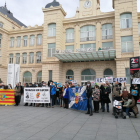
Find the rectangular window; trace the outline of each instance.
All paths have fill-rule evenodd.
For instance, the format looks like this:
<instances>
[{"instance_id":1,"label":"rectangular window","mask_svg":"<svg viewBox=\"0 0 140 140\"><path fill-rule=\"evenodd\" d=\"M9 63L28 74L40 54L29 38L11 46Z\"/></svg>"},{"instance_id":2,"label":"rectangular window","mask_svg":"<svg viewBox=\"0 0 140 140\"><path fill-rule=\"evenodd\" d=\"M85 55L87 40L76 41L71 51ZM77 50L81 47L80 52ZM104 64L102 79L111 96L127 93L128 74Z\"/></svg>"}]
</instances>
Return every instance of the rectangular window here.
<instances>
[{"instance_id":1,"label":"rectangular window","mask_svg":"<svg viewBox=\"0 0 140 140\"><path fill-rule=\"evenodd\" d=\"M13 36L10 40L10 47L14 47L14 38Z\"/></svg>"},{"instance_id":2,"label":"rectangular window","mask_svg":"<svg viewBox=\"0 0 140 140\"><path fill-rule=\"evenodd\" d=\"M102 49L104 50L113 49L113 42L103 42L102 45Z\"/></svg>"},{"instance_id":3,"label":"rectangular window","mask_svg":"<svg viewBox=\"0 0 140 140\"><path fill-rule=\"evenodd\" d=\"M9 57L9 64L13 64L13 54L10 54Z\"/></svg>"},{"instance_id":4,"label":"rectangular window","mask_svg":"<svg viewBox=\"0 0 140 140\"><path fill-rule=\"evenodd\" d=\"M41 52L37 52L36 55L36 61L37 63L41 63Z\"/></svg>"},{"instance_id":5,"label":"rectangular window","mask_svg":"<svg viewBox=\"0 0 140 140\"><path fill-rule=\"evenodd\" d=\"M23 55L23 64L26 64L27 62L27 54L25 52Z\"/></svg>"},{"instance_id":6,"label":"rectangular window","mask_svg":"<svg viewBox=\"0 0 140 140\"><path fill-rule=\"evenodd\" d=\"M66 43L74 42L74 29L67 29L66 32Z\"/></svg>"},{"instance_id":7,"label":"rectangular window","mask_svg":"<svg viewBox=\"0 0 140 140\"><path fill-rule=\"evenodd\" d=\"M122 53L129 52L133 52L133 41L132 36L124 36L126 37L121 37L121 51Z\"/></svg>"},{"instance_id":8,"label":"rectangular window","mask_svg":"<svg viewBox=\"0 0 140 140\"><path fill-rule=\"evenodd\" d=\"M139 35L140 37L140 23L138 23Z\"/></svg>"},{"instance_id":9,"label":"rectangular window","mask_svg":"<svg viewBox=\"0 0 140 140\"><path fill-rule=\"evenodd\" d=\"M126 13L128 14L121 14L120 19L121 17L121 24L120 22L121 26L121 29L130 28L132 28L132 14Z\"/></svg>"},{"instance_id":10,"label":"rectangular window","mask_svg":"<svg viewBox=\"0 0 140 140\"><path fill-rule=\"evenodd\" d=\"M53 55L55 52L55 48L56 44L54 43L50 43L52 44L48 44L48 57L54 57L54 55Z\"/></svg>"},{"instance_id":11,"label":"rectangular window","mask_svg":"<svg viewBox=\"0 0 140 140\"><path fill-rule=\"evenodd\" d=\"M66 46L66 50L69 52L74 52L74 45L70 45L72 46Z\"/></svg>"},{"instance_id":12,"label":"rectangular window","mask_svg":"<svg viewBox=\"0 0 140 140\"><path fill-rule=\"evenodd\" d=\"M91 49L91 51L95 50L96 52L96 44L94 43L92 44L81 44L80 47L82 49L87 49L85 50L90 51Z\"/></svg>"},{"instance_id":13,"label":"rectangular window","mask_svg":"<svg viewBox=\"0 0 140 140\"><path fill-rule=\"evenodd\" d=\"M27 46L27 42L28 36L24 36L23 39L23 46L26 47Z\"/></svg>"},{"instance_id":14,"label":"rectangular window","mask_svg":"<svg viewBox=\"0 0 140 140\"><path fill-rule=\"evenodd\" d=\"M42 43L42 35L37 35L37 45L41 45Z\"/></svg>"},{"instance_id":15,"label":"rectangular window","mask_svg":"<svg viewBox=\"0 0 140 140\"><path fill-rule=\"evenodd\" d=\"M80 36L81 40L80 38L81 42L87 41L91 41L96 40L96 30L95 26L89 25L90 26L85 26L81 27L80 32L81 32Z\"/></svg>"},{"instance_id":16,"label":"rectangular window","mask_svg":"<svg viewBox=\"0 0 140 140\"><path fill-rule=\"evenodd\" d=\"M34 44L35 36L33 35L31 36L30 37L30 46L34 46Z\"/></svg>"},{"instance_id":17,"label":"rectangular window","mask_svg":"<svg viewBox=\"0 0 140 140\"><path fill-rule=\"evenodd\" d=\"M30 58L29 61L30 59L29 63L31 64L34 63L34 53L32 53L34 52L30 53Z\"/></svg>"},{"instance_id":18,"label":"rectangular window","mask_svg":"<svg viewBox=\"0 0 140 140\"><path fill-rule=\"evenodd\" d=\"M3 28L3 23L0 22L0 27Z\"/></svg>"},{"instance_id":19,"label":"rectangular window","mask_svg":"<svg viewBox=\"0 0 140 140\"><path fill-rule=\"evenodd\" d=\"M1 47L2 39L2 35L0 33L0 49Z\"/></svg>"},{"instance_id":20,"label":"rectangular window","mask_svg":"<svg viewBox=\"0 0 140 140\"><path fill-rule=\"evenodd\" d=\"M105 24L103 25L102 26L102 38L103 40L108 39L112 39L113 38L112 33L112 24Z\"/></svg>"},{"instance_id":21,"label":"rectangular window","mask_svg":"<svg viewBox=\"0 0 140 140\"><path fill-rule=\"evenodd\" d=\"M17 47L20 47L21 45L21 37L17 37Z\"/></svg>"},{"instance_id":22,"label":"rectangular window","mask_svg":"<svg viewBox=\"0 0 140 140\"><path fill-rule=\"evenodd\" d=\"M16 64L20 64L20 54L18 52L16 55Z\"/></svg>"},{"instance_id":23,"label":"rectangular window","mask_svg":"<svg viewBox=\"0 0 140 140\"><path fill-rule=\"evenodd\" d=\"M139 44L139 56L140 54L140 42Z\"/></svg>"},{"instance_id":24,"label":"rectangular window","mask_svg":"<svg viewBox=\"0 0 140 140\"><path fill-rule=\"evenodd\" d=\"M49 80L52 80L52 70L49 70Z\"/></svg>"},{"instance_id":25,"label":"rectangular window","mask_svg":"<svg viewBox=\"0 0 140 140\"><path fill-rule=\"evenodd\" d=\"M56 24L49 24L48 27L48 36L51 37L56 36Z\"/></svg>"},{"instance_id":26,"label":"rectangular window","mask_svg":"<svg viewBox=\"0 0 140 140\"><path fill-rule=\"evenodd\" d=\"M130 78L130 69L128 68L125 69L127 80L127 84L130 84L131 79Z\"/></svg>"}]
</instances>

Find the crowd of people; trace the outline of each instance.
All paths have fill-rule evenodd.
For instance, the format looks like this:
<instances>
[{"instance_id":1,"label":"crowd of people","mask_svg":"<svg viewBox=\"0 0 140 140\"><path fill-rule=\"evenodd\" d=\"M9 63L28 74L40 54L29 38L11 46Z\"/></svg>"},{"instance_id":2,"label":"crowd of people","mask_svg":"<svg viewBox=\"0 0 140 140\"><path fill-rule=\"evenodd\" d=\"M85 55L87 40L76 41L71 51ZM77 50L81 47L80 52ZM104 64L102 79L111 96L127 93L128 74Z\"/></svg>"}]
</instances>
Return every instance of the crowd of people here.
<instances>
[{"instance_id":1,"label":"crowd of people","mask_svg":"<svg viewBox=\"0 0 140 140\"><path fill-rule=\"evenodd\" d=\"M90 114L88 115L92 116L94 111L94 113L99 113L100 108L102 111L103 112L107 111L108 113L110 112L110 108L109 103L110 105L111 101L112 100L112 105L115 100L119 101L122 104L123 112L127 113L126 114L126 118L130 118L128 117L132 114L129 112L133 112L134 116L137 118L138 111L137 104L137 100L139 100L139 87L136 85L132 85L130 88L130 92L128 92L127 88L124 82L124 86L122 89L122 85L116 81L114 85L107 82L101 84L100 86L97 84L93 87L90 82L87 82L86 88L87 108L87 113L85 114ZM50 87L50 91L51 103L46 103L39 104L31 103L30 105L27 103L24 104L24 106L28 106L45 107L50 107L54 108L55 105L66 108L67 110L69 107L69 90L67 89L75 87L72 82L68 82L64 85L61 87L56 84L52 81L47 82L49 83L44 82L38 83L31 84L33 83L24 83L22 87L21 82L17 83L15 89L14 87L15 93L15 106L17 106L20 104L21 98L21 97L24 93L24 88L29 88L46 87ZM12 86L9 84L8 86L4 86L0 85L0 88L8 89L12 89ZM137 91L137 97L135 94L135 96L131 94L132 90L135 91ZM113 113L111 114L114 114L114 109L113 107ZM75 86L78 87L80 87L80 85ZM111 100L110 98L112 97L113 98Z\"/></svg>"}]
</instances>

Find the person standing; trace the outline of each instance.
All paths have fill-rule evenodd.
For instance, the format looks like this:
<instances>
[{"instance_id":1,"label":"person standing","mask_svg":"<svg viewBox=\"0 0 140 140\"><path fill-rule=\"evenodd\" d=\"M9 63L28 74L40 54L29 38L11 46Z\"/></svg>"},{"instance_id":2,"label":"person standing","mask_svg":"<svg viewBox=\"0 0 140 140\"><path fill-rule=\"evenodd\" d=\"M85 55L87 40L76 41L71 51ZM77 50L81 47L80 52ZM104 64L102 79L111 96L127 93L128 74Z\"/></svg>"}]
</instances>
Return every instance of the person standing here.
<instances>
[{"instance_id":1,"label":"person standing","mask_svg":"<svg viewBox=\"0 0 140 140\"><path fill-rule=\"evenodd\" d=\"M53 84L53 80L50 84L50 91L52 102L52 108L54 108L55 100L56 90L56 88Z\"/></svg>"},{"instance_id":2,"label":"person standing","mask_svg":"<svg viewBox=\"0 0 140 140\"><path fill-rule=\"evenodd\" d=\"M64 108L68 109L68 105L69 95L69 85L67 84L65 85L66 89L65 87L63 95L64 104Z\"/></svg>"},{"instance_id":3,"label":"person standing","mask_svg":"<svg viewBox=\"0 0 140 140\"><path fill-rule=\"evenodd\" d=\"M95 85L95 90L93 92L93 97L94 111L95 113L99 113L99 107L100 95L100 91L98 85Z\"/></svg>"},{"instance_id":4,"label":"person standing","mask_svg":"<svg viewBox=\"0 0 140 140\"><path fill-rule=\"evenodd\" d=\"M92 90L91 83L89 81L87 84L86 90L87 104L87 108L88 110L86 114L90 114L91 117L93 115L92 102Z\"/></svg>"},{"instance_id":5,"label":"person standing","mask_svg":"<svg viewBox=\"0 0 140 140\"><path fill-rule=\"evenodd\" d=\"M15 91L15 104L16 102L15 106L18 106L20 101L21 88L20 88L19 84L16 84Z\"/></svg>"},{"instance_id":6,"label":"person standing","mask_svg":"<svg viewBox=\"0 0 140 140\"><path fill-rule=\"evenodd\" d=\"M107 111L108 113L109 111L109 103L111 103L109 96L109 95L111 92L111 88L107 86L106 82L102 91L102 98L103 102L103 106L102 110L103 108L102 112L105 112L105 105L106 103Z\"/></svg>"}]
</instances>

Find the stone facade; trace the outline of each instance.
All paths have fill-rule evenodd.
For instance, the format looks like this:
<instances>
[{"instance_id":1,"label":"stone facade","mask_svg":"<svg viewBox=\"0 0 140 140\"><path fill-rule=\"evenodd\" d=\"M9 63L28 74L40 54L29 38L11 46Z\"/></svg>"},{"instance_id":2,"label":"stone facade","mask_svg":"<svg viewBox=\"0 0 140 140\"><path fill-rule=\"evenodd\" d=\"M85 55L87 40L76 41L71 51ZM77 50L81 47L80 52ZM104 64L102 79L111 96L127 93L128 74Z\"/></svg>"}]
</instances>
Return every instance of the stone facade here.
<instances>
[{"instance_id":1,"label":"stone facade","mask_svg":"<svg viewBox=\"0 0 140 140\"><path fill-rule=\"evenodd\" d=\"M16 63L16 54L19 53L20 55L20 65L21 69L20 74L20 81L23 82L23 76L25 72L30 72L32 75L32 82L37 82L37 74L42 70L42 80L45 81L51 80L49 78L49 71L52 70L52 77L53 81L64 83L66 79L66 72L71 69L74 73L74 79L81 83L81 74L83 70L88 69L92 69L96 72L96 77L104 77L104 71L107 69L112 69L114 77L126 77L125 69L129 67L129 57L139 56L139 46L140 38L138 24L140 21L140 13L137 13L137 0L113 0L113 7L115 11L111 12L103 13L100 10L100 4L99 0L90 0L91 5L86 7L86 0L80 0L80 8L77 8L75 17L69 18L65 18L66 14L64 10L61 5L56 7L51 6L50 8L42 8L44 15L44 22L42 26L37 25L34 27L29 26L26 28L17 24L6 16L0 13L0 22L3 23L3 28L0 28L0 34L2 35L1 44L0 71L1 75L0 77L6 84L7 76L7 66L9 62L9 55L13 53L13 62L11 63ZM78 62L65 63L60 61L55 57L48 57L48 44L55 43L55 50L65 50L65 46L74 46L74 50L79 49L81 44L96 44L96 52L98 49L103 47L102 44L107 42L113 42L113 49L116 50L116 58L112 61ZM95 26L96 32L96 38L95 40L80 42L81 27L91 25ZM132 36L133 40L132 46L134 50L131 52L121 52L121 37ZM120 15L124 13L132 13L132 28L125 28L121 29L120 24L121 20ZM102 39L102 25L107 24L112 24L112 32L113 30L112 38L108 39ZM74 29L74 41L72 42L66 43L66 30L71 28ZM49 28L49 24L56 23L56 36L48 36ZM41 51L41 63L36 63L36 53ZM34 52L34 62L29 64L30 54L31 52ZM23 64L23 53L27 53L27 60L26 64ZM42 35L42 39L41 44L38 45L37 40L38 35ZM31 35L35 35L34 41L34 45L30 45ZM27 36L27 45L25 48L23 45L24 40L24 36ZM21 37L20 47L17 47L17 37ZM14 45L15 46L11 47L11 38L14 38Z\"/></svg>"}]
</instances>

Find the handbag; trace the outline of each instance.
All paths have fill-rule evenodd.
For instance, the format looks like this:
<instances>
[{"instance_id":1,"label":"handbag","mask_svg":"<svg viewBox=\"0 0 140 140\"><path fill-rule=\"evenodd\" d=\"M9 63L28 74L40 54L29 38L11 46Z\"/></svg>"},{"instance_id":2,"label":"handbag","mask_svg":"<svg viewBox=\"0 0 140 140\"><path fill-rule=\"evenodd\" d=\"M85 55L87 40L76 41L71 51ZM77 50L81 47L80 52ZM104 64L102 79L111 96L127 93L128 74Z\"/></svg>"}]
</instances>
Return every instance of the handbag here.
<instances>
[{"instance_id":1,"label":"handbag","mask_svg":"<svg viewBox=\"0 0 140 140\"><path fill-rule=\"evenodd\" d=\"M138 92L137 90L131 90L131 94L134 96L137 96Z\"/></svg>"}]
</instances>

